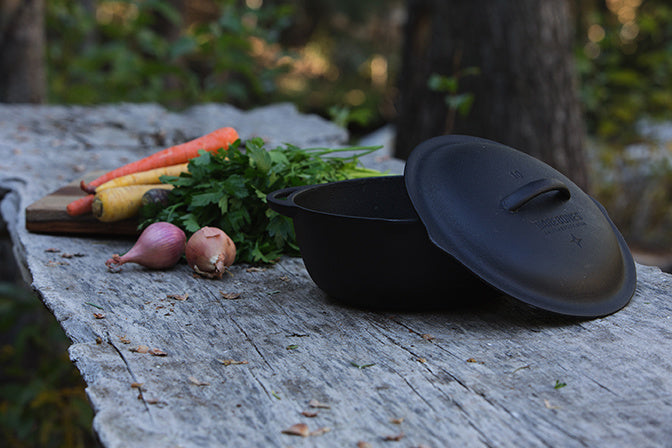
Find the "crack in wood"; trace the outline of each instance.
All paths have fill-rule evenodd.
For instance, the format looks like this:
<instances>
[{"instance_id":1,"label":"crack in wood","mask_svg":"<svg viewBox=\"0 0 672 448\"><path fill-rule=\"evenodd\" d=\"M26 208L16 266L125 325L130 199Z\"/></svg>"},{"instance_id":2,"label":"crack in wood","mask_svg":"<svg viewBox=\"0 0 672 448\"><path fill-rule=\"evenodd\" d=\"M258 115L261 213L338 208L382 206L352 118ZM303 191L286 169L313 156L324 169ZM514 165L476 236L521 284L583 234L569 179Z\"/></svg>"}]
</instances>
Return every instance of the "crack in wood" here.
<instances>
[{"instance_id":1,"label":"crack in wood","mask_svg":"<svg viewBox=\"0 0 672 448\"><path fill-rule=\"evenodd\" d=\"M253 340L247 333L244 329L233 317L229 317L234 324L238 329L245 337L245 341L249 342L254 349L263 361L273 373L277 373L275 369L268 361L262 352Z\"/></svg>"},{"instance_id":2,"label":"crack in wood","mask_svg":"<svg viewBox=\"0 0 672 448\"><path fill-rule=\"evenodd\" d=\"M109 332L105 332L106 340L107 343L112 346L126 366L126 369L134 383L138 383L140 382L134 373L132 368L126 357L120 348L113 342ZM141 388L138 388L138 398L142 401L143 405L149 416L151 422L154 423L154 418L149 404L146 400L143 392Z\"/></svg>"}]
</instances>

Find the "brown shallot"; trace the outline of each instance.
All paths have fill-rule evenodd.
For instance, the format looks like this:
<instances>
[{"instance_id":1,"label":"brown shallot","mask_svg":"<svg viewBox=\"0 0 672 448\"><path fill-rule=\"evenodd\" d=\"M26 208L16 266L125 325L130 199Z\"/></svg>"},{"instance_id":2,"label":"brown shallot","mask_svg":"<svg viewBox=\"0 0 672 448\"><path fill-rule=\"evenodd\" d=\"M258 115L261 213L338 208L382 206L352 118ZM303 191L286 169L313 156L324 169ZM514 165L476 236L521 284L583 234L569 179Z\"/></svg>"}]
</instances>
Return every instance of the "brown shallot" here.
<instances>
[{"instance_id":1,"label":"brown shallot","mask_svg":"<svg viewBox=\"0 0 672 448\"><path fill-rule=\"evenodd\" d=\"M234 262L236 255L236 247L234 243L226 233L220 229L215 227L203 227L192 235L187 242L185 253L187 263L193 268L196 273L208 278L221 278L223 274Z\"/></svg>"}]
</instances>

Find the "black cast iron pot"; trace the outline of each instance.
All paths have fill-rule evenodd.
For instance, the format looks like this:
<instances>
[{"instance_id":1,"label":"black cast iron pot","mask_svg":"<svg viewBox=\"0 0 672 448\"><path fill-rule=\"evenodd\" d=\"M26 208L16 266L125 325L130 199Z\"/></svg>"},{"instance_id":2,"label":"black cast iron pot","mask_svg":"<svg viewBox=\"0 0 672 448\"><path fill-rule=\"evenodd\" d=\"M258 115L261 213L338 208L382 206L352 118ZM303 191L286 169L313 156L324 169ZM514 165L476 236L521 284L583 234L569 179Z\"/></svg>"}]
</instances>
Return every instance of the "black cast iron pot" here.
<instances>
[{"instance_id":1,"label":"black cast iron pot","mask_svg":"<svg viewBox=\"0 0 672 448\"><path fill-rule=\"evenodd\" d=\"M449 305L451 301L480 298L483 294L492 295L493 290L452 257L430 242L424 226L414 209L405 188L403 176L385 176L350 180L332 183L283 189L270 194L267 198L270 208L293 219L297 241L308 272L316 284L331 297L358 306L390 308L427 307Z\"/></svg>"},{"instance_id":2,"label":"black cast iron pot","mask_svg":"<svg viewBox=\"0 0 672 448\"><path fill-rule=\"evenodd\" d=\"M428 140L416 147L406 163L403 176L375 177L279 190L267 196L269 207L293 219L297 240L308 271L317 285L332 297L359 306L390 307L444 306L502 292L536 307L567 315L593 317L613 313L628 303L636 288L636 271L633 259L625 241L603 207L565 176L541 161L507 146L481 138L449 135Z\"/></svg>"}]
</instances>

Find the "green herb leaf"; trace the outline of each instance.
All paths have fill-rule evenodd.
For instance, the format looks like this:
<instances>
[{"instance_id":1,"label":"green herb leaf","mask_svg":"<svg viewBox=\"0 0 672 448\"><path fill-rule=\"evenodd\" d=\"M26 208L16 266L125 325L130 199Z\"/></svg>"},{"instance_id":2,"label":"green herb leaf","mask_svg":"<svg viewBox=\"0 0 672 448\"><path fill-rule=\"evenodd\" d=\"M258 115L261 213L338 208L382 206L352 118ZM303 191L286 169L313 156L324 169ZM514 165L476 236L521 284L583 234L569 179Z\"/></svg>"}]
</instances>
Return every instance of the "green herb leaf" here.
<instances>
[{"instance_id":1,"label":"green herb leaf","mask_svg":"<svg viewBox=\"0 0 672 448\"><path fill-rule=\"evenodd\" d=\"M103 307L98 305L91 302L85 302L86 305L92 306L101 310L105 309Z\"/></svg>"},{"instance_id":2,"label":"green herb leaf","mask_svg":"<svg viewBox=\"0 0 672 448\"><path fill-rule=\"evenodd\" d=\"M278 189L363 177L377 176L383 173L360 166L359 158L374 151L380 147L320 148L302 149L294 145L288 144L271 149L265 148L262 138L253 138L245 142L244 149L240 139L227 149L215 153L199 151L199 156L190 160L187 172L175 177L163 177L160 181L174 185L168 196L168 205L160 207L143 207L141 229L156 221L170 222L180 227L189 235L204 226L219 227L231 237L237 248L237 261L251 263L273 263L282 255L299 255L292 220L269 209L266 200L266 195Z\"/></svg>"},{"instance_id":3,"label":"green herb leaf","mask_svg":"<svg viewBox=\"0 0 672 448\"><path fill-rule=\"evenodd\" d=\"M375 363L365 364L359 364L353 361L351 361L351 365L358 368L359 369L363 369L371 367L375 365Z\"/></svg>"},{"instance_id":4,"label":"green herb leaf","mask_svg":"<svg viewBox=\"0 0 672 448\"><path fill-rule=\"evenodd\" d=\"M554 388L555 389L559 389L565 387L567 384L558 380L557 379Z\"/></svg>"}]
</instances>

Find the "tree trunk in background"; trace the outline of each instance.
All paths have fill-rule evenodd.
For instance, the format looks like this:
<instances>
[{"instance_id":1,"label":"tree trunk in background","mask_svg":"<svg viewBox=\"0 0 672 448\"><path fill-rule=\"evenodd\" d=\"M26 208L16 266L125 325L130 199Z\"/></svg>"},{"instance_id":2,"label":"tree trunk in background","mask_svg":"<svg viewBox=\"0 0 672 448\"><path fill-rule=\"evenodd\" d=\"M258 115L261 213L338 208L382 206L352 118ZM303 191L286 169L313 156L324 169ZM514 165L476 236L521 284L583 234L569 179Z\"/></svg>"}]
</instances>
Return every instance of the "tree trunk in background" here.
<instances>
[{"instance_id":1,"label":"tree trunk in background","mask_svg":"<svg viewBox=\"0 0 672 448\"><path fill-rule=\"evenodd\" d=\"M583 118L578 100L572 50L572 20L569 2L565 0L487 0L475 1L443 0L409 0L405 42L399 85L396 156L405 159L415 146L423 140L447 133L473 135L501 142L539 158L562 172L584 189L588 187L587 163L585 159ZM474 102L467 116L451 119L444 99L445 93L433 91L428 87L428 79L433 73L458 79L459 93L474 94ZM479 67L480 74L459 77L459 71L469 67Z\"/></svg>"},{"instance_id":2,"label":"tree trunk in background","mask_svg":"<svg viewBox=\"0 0 672 448\"><path fill-rule=\"evenodd\" d=\"M0 102L16 103L20 102L41 103L46 101L45 35L44 18L44 0L0 0Z\"/></svg>"}]
</instances>

